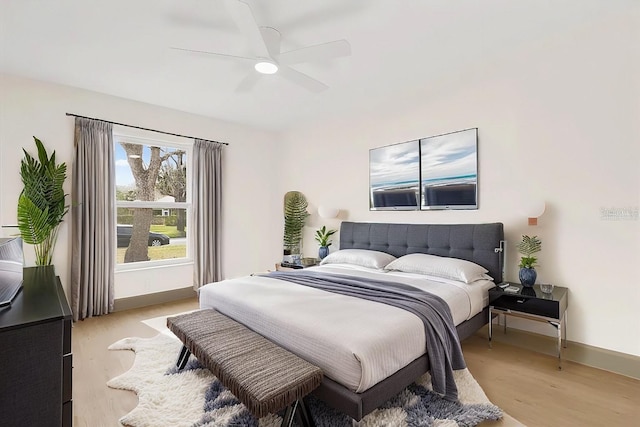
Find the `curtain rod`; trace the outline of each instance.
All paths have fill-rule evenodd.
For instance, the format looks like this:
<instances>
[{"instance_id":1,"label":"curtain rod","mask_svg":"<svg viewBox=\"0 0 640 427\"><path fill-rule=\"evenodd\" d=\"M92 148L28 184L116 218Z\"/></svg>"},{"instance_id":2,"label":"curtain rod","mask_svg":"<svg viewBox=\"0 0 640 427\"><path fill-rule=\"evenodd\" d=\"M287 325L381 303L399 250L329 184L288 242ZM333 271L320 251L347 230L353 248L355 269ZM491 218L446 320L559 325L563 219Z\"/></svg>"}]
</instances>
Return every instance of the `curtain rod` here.
<instances>
[{"instance_id":1,"label":"curtain rod","mask_svg":"<svg viewBox=\"0 0 640 427\"><path fill-rule=\"evenodd\" d=\"M79 115L71 113L66 113L67 116L71 116L75 117L82 118L104 122L109 123L116 125L128 127L142 130L154 132L168 135L193 139L200 139L209 142L226 145L227 145L228 147L229 143L222 142L205 139L173 133L152 129L131 125L116 122L100 119Z\"/></svg>"}]
</instances>

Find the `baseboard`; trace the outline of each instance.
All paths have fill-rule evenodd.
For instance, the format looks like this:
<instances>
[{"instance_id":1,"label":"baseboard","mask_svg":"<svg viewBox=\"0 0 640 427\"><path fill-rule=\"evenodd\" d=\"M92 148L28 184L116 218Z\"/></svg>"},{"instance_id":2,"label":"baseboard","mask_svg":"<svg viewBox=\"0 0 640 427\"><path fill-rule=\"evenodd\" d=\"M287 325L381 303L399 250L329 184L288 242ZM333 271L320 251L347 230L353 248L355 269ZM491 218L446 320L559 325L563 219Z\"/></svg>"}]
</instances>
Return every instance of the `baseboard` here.
<instances>
[{"instance_id":1,"label":"baseboard","mask_svg":"<svg viewBox=\"0 0 640 427\"><path fill-rule=\"evenodd\" d=\"M190 298L196 298L198 293L191 287L184 288L137 296L125 298L117 299L114 302L114 311L120 311L154 305Z\"/></svg>"},{"instance_id":2,"label":"baseboard","mask_svg":"<svg viewBox=\"0 0 640 427\"><path fill-rule=\"evenodd\" d=\"M567 347L562 349L563 360L567 360L630 377L640 380L640 357L571 341L567 341ZM512 328L507 328L507 334L503 333L503 327L495 324L492 336L493 340L533 351L556 356L557 339L552 337ZM485 325L479 333L487 337L487 329Z\"/></svg>"}]
</instances>

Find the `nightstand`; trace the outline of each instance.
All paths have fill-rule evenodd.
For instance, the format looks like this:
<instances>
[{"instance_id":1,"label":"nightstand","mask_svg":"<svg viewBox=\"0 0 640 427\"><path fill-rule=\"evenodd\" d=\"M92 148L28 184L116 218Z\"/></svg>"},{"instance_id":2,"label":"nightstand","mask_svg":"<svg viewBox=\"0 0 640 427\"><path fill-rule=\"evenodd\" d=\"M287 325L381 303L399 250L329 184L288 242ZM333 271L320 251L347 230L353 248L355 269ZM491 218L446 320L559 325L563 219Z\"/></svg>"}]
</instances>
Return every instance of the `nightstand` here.
<instances>
[{"instance_id":1,"label":"nightstand","mask_svg":"<svg viewBox=\"0 0 640 427\"><path fill-rule=\"evenodd\" d=\"M537 321L546 322L555 327L557 331L557 348L559 369L562 369L561 361L561 350L562 346L566 347L567 308L568 302L568 288L555 286L552 293L543 293L538 284L531 287L525 287L519 284L511 283L509 284L518 288L518 292L507 292L497 286L489 290L489 317L488 332L489 344L491 348L492 330L492 319L495 314L504 315L504 330L506 334L507 315L519 317Z\"/></svg>"},{"instance_id":2,"label":"nightstand","mask_svg":"<svg viewBox=\"0 0 640 427\"><path fill-rule=\"evenodd\" d=\"M306 265L302 265L298 267L292 267L284 266L283 267L281 263L276 263L275 266L275 270L278 271L294 271L318 265L319 264Z\"/></svg>"},{"instance_id":3,"label":"nightstand","mask_svg":"<svg viewBox=\"0 0 640 427\"><path fill-rule=\"evenodd\" d=\"M304 267L297 268L289 267L285 267L280 264L282 263L276 263L275 266L275 271L295 271L295 270L303 268Z\"/></svg>"}]
</instances>

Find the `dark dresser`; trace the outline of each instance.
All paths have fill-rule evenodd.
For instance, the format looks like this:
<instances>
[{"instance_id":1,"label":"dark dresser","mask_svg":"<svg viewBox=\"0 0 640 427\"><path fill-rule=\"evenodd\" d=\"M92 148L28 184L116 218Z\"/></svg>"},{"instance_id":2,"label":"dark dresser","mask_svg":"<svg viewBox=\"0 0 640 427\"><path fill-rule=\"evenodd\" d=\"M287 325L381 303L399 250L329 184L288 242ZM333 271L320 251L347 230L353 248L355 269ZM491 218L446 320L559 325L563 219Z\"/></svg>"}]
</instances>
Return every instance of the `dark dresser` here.
<instances>
[{"instance_id":1,"label":"dark dresser","mask_svg":"<svg viewBox=\"0 0 640 427\"><path fill-rule=\"evenodd\" d=\"M56 427L72 425L72 364L71 341L72 314L59 279L52 265L46 267L32 267L24 269L23 288L13 301L11 307L0 307L0 426L21 426Z\"/></svg>"}]
</instances>

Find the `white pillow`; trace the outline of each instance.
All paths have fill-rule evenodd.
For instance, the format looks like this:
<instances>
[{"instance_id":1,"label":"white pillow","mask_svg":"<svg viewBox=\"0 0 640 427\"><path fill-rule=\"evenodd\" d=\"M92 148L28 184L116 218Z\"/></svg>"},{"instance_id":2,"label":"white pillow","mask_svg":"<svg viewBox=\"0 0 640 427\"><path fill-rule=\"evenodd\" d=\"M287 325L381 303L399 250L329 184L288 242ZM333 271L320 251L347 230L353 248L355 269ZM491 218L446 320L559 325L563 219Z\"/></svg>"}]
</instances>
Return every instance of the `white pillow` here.
<instances>
[{"instance_id":1,"label":"white pillow","mask_svg":"<svg viewBox=\"0 0 640 427\"><path fill-rule=\"evenodd\" d=\"M405 255L388 264L384 270L391 270L422 274L445 278L463 282L468 284L483 279L493 280L486 274L488 270L481 266L472 262L460 259L419 253L415 253Z\"/></svg>"},{"instance_id":2,"label":"white pillow","mask_svg":"<svg viewBox=\"0 0 640 427\"><path fill-rule=\"evenodd\" d=\"M392 255L378 251L359 249L344 249L331 253L321 261L321 265L336 263L350 264L382 270L388 264L397 259Z\"/></svg>"}]
</instances>

